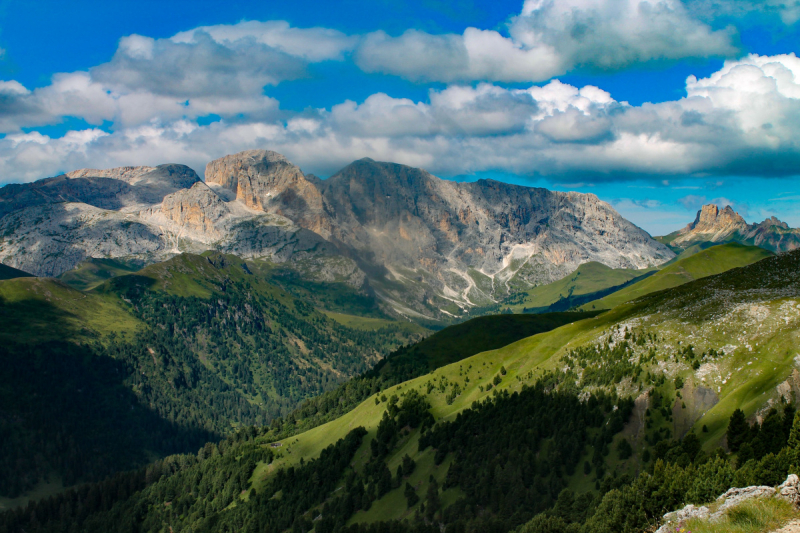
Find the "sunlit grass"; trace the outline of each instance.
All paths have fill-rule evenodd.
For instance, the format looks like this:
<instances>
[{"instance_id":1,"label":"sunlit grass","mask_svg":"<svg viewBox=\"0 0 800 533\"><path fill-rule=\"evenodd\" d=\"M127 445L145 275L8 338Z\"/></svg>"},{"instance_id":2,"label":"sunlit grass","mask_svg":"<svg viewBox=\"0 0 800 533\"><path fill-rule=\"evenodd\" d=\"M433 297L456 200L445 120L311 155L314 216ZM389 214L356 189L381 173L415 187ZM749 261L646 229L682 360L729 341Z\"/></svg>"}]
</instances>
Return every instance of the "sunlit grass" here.
<instances>
[{"instance_id":1,"label":"sunlit grass","mask_svg":"<svg viewBox=\"0 0 800 533\"><path fill-rule=\"evenodd\" d=\"M785 525L791 520L800 517L800 513L796 511L790 503L776 498L760 498L746 501L726 511L722 519L715 521L696 519L689 520L683 527L687 532L698 533L768 533L780 528Z\"/></svg>"}]
</instances>

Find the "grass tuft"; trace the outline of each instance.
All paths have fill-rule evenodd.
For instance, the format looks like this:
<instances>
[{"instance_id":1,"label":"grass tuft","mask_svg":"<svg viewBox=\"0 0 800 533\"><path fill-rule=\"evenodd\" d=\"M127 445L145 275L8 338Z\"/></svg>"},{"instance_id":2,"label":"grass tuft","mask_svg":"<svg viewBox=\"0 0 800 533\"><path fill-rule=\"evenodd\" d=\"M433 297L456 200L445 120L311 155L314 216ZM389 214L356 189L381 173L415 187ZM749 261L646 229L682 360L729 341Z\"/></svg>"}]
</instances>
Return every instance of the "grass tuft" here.
<instances>
[{"instance_id":1,"label":"grass tuft","mask_svg":"<svg viewBox=\"0 0 800 533\"><path fill-rule=\"evenodd\" d=\"M707 520L693 519L686 522L683 529L696 533L717 533L721 532L734 533L769 533L785 525L793 519L800 517L799 513L788 502L775 498L759 498L746 501L728 510L719 521L712 522Z\"/></svg>"}]
</instances>

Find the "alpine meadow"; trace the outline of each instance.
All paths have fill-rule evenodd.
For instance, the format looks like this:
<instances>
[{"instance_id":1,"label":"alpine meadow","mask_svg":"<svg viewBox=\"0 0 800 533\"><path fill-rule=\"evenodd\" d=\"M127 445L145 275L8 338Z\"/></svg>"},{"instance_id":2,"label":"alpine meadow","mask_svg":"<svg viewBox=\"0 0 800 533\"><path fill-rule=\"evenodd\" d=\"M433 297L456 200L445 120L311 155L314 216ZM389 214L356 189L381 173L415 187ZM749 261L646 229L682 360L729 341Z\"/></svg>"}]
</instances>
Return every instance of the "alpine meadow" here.
<instances>
[{"instance_id":1,"label":"alpine meadow","mask_svg":"<svg viewBox=\"0 0 800 533\"><path fill-rule=\"evenodd\" d=\"M489 0L167 2L6 2L0 9L0 533L800 533L800 59L800 7L795 0Z\"/></svg>"}]
</instances>

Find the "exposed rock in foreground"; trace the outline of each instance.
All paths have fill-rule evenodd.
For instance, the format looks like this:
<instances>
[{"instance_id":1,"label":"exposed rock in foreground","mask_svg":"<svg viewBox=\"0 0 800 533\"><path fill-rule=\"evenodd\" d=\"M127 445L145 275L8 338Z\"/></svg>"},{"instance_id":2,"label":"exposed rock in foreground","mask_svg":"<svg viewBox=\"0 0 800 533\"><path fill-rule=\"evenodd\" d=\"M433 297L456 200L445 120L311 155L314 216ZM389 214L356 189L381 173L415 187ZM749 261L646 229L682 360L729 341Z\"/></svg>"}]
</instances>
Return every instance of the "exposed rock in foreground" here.
<instances>
[{"instance_id":1,"label":"exposed rock in foreground","mask_svg":"<svg viewBox=\"0 0 800 533\"><path fill-rule=\"evenodd\" d=\"M712 522L717 522L731 509L748 500L759 498L769 498L774 497L782 499L792 504L796 507L800 507L800 478L792 473L777 489L769 486L754 486L743 488L732 488L718 497L712 510L707 506L688 505L680 510L664 515L664 523L655 533L671 533L677 529L679 525L688 520L697 519Z\"/></svg>"}]
</instances>

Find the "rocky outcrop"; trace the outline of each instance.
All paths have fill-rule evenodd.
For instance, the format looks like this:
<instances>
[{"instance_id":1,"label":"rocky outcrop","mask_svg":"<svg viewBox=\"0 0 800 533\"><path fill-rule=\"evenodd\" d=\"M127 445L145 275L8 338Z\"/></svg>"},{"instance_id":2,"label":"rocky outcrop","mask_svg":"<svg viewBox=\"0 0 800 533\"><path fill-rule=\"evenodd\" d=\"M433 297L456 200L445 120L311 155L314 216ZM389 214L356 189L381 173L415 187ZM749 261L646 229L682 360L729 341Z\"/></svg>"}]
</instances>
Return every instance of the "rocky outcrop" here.
<instances>
[{"instance_id":1,"label":"rocky outcrop","mask_svg":"<svg viewBox=\"0 0 800 533\"><path fill-rule=\"evenodd\" d=\"M197 239L206 242L211 242L219 240L224 236L220 224L223 219L230 215L231 211L223 200L204 183L198 182L189 189L185 189L165 196L160 208L161 213L178 228L185 230L189 234L195 235Z\"/></svg>"},{"instance_id":2,"label":"rocky outcrop","mask_svg":"<svg viewBox=\"0 0 800 533\"><path fill-rule=\"evenodd\" d=\"M697 507L691 504L687 505L683 509L664 515L664 523L655 533L670 533L677 530L686 521L692 519L707 520L712 523L721 519L729 509L733 508L748 500L759 498L766 498L777 497L785 500L797 507L800 502L800 478L794 474L790 474L784 482L777 489L769 486L754 486L742 488L731 488L717 498L712 510L706 506Z\"/></svg>"},{"instance_id":3,"label":"rocky outcrop","mask_svg":"<svg viewBox=\"0 0 800 533\"><path fill-rule=\"evenodd\" d=\"M680 249L684 249L696 244L709 243L721 243L733 241L765 248L775 252L791 251L800 247L800 229L792 229L785 223L773 216L758 224L748 224L742 216L737 213L728 205L723 210L714 204L703 206L697 214L695 221L689 224L681 230L667 237L671 246Z\"/></svg>"},{"instance_id":4,"label":"rocky outcrop","mask_svg":"<svg viewBox=\"0 0 800 533\"><path fill-rule=\"evenodd\" d=\"M206 165L205 178L208 184L216 184L232 191L236 198L250 208L287 217L306 229L313 231L326 238L330 235L330 222L324 211L322 198L320 192L314 184L305 177L301 170L280 154L265 150L249 150L215 160Z\"/></svg>"},{"instance_id":5,"label":"rocky outcrop","mask_svg":"<svg viewBox=\"0 0 800 533\"><path fill-rule=\"evenodd\" d=\"M800 507L800 478L794 474L788 476L786 481L777 488L777 496L791 503L797 507Z\"/></svg>"},{"instance_id":6,"label":"rocky outcrop","mask_svg":"<svg viewBox=\"0 0 800 533\"><path fill-rule=\"evenodd\" d=\"M684 236L694 235L696 236L703 235L707 240L714 241L719 240L735 232L746 229L747 225L744 219L729 206L720 210L717 205L712 204L708 205L704 205L698 213L694 222L688 225L685 230Z\"/></svg>"}]
</instances>

